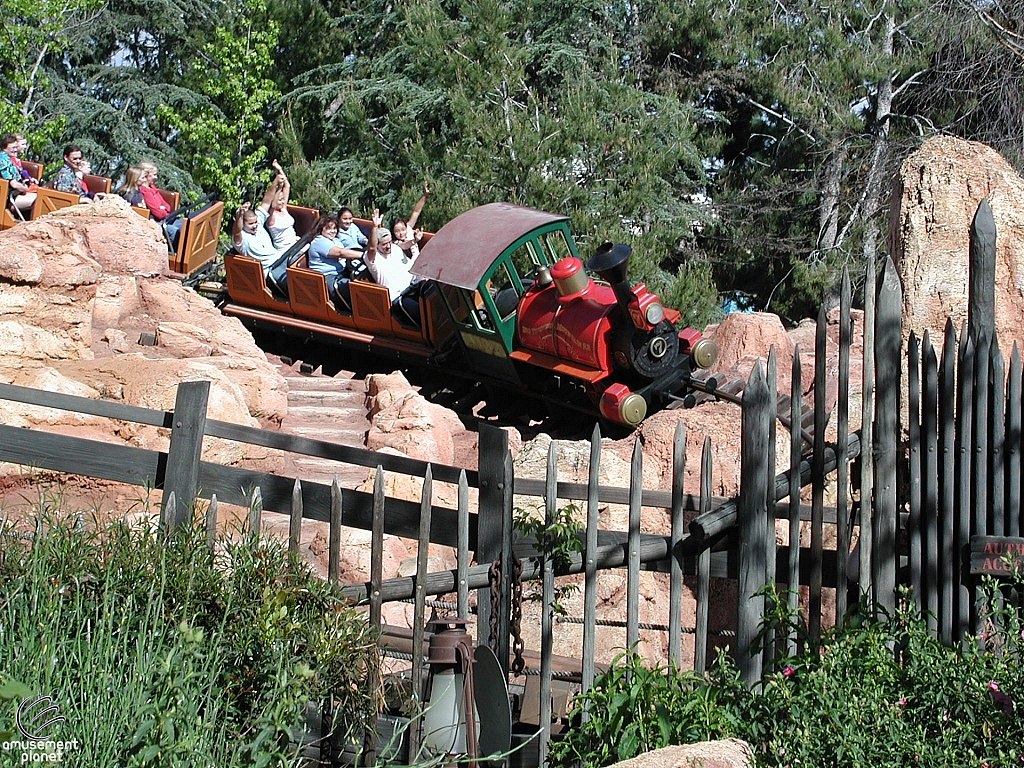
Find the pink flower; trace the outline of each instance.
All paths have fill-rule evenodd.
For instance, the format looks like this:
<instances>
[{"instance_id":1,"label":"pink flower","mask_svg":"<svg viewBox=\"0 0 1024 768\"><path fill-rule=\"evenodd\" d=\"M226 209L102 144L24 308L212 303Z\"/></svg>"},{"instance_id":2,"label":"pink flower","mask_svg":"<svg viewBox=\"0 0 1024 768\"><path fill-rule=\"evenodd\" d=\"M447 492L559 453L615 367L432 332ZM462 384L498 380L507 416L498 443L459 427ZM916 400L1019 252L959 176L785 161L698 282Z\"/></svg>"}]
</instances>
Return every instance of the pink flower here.
<instances>
[{"instance_id":1,"label":"pink flower","mask_svg":"<svg viewBox=\"0 0 1024 768\"><path fill-rule=\"evenodd\" d=\"M981 631L983 632L979 632L978 637L982 640L986 640L989 636L987 632Z\"/></svg>"},{"instance_id":2,"label":"pink flower","mask_svg":"<svg viewBox=\"0 0 1024 768\"><path fill-rule=\"evenodd\" d=\"M796 673L796 669L791 665L788 665L783 669L782 673L784 677L788 678L792 676Z\"/></svg>"},{"instance_id":3,"label":"pink flower","mask_svg":"<svg viewBox=\"0 0 1024 768\"><path fill-rule=\"evenodd\" d=\"M1013 714L1014 710L1014 703L1013 698L1001 691L997 682L993 680L989 682L988 687L994 706L1007 714Z\"/></svg>"},{"instance_id":4,"label":"pink flower","mask_svg":"<svg viewBox=\"0 0 1024 768\"><path fill-rule=\"evenodd\" d=\"M907 701L908 701L906 697L901 697L898 701L898 705L902 707L907 705Z\"/></svg>"}]
</instances>

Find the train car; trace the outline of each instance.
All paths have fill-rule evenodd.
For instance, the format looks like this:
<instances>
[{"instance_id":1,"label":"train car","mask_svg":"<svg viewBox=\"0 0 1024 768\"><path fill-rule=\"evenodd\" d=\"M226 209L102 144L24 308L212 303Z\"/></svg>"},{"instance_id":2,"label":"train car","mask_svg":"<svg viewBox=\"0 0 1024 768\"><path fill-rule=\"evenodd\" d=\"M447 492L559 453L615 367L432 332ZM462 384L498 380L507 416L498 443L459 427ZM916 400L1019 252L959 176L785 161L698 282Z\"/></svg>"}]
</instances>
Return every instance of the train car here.
<instances>
[{"instance_id":1,"label":"train car","mask_svg":"<svg viewBox=\"0 0 1024 768\"><path fill-rule=\"evenodd\" d=\"M632 286L627 279L629 247L607 244L587 264L600 280L588 276L565 217L508 203L491 203L459 215L427 239L411 271L423 281L419 295L421 322L417 324L393 309L387 289L362 278L350 282L351 303L343 306L321 274L306 268L300 254L287 269L287 292L267 286L260 263L242 256L230 256L226 264L229 299L222 309L251 327L274 330L451 371L560 404L587 410L615 423L635 428L645 416L686 396L693 372L714 364L718 347L694 328L676 329L679 312L665 307L641 284Z\"/></svg>"}]
</instances>

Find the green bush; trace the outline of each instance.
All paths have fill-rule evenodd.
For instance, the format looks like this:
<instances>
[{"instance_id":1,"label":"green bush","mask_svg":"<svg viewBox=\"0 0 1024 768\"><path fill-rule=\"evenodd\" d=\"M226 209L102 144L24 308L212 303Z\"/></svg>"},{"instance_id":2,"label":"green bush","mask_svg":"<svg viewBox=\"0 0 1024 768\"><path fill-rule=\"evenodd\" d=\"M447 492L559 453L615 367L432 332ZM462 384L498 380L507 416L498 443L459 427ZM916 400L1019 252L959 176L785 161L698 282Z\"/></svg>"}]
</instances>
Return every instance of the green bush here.
<instances>
[{"instance_id":1,"label":"green bush","mask_svg":"<svg viewBox=\"0 0 1024 768\"><path fill-rule=\"evenodd\" d=\"M379 694L364 683L379 659L364 619L277 541L248 536L236 541L223 540L211 551L199 526L182 530L166 541L153 529L116 524L88 530L53 521L35 539L0 528L0 681L18 681L35 695L50 696L66 720L54 729L53 738L79 741L66 759L76 766L264 766L297 764L296 734L305 721L306 705L333 695L340 728L357 730L374 720ZM0 731L10 731L18 701L0 702Z\"/></svg>"},{"instance_id":2,"label":"green bush","mask_svg":"<svg viewBox=\"0 0 1024 768\"><path fill-rule=\"evenodd\" d=\"M1023 636L1020 616L996 585L986 585L985 632L956 649L945 648L933 636L920 616L905 604L893 617L860 615L828 636L824 641L778 663L753 690L743 685L730 658L722 653L710 675L646 668L634 654L621 655L588 693L578 698L575 725L551 749L553 766L606 765L658 747L726 737L744 738L754 748L758 765L810 768L817 766L970 766L1020 768L1024 763L1024 727L1019 710L1024 695ZM782 609L785 599L770 593L780 620L767 625L762 637L781 637L799 624ZM588 706L591 718L583 724L577 714Z\"/></svg>"}]
</instances>

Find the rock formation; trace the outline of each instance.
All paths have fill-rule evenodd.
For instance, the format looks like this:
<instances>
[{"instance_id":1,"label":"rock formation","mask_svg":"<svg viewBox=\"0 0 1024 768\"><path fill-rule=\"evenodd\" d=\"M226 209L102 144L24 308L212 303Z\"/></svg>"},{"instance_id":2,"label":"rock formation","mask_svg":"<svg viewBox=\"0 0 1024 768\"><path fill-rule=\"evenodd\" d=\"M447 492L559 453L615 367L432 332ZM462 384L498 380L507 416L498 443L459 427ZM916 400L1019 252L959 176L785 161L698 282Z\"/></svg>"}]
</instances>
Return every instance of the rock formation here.
<instances>
[{"instance_id":1,"label":"rock formation","mask_svg":"<svg viewBox=\"0 0 1024 768\"><path fill-rule=\"evenodd\" d=\"M720 741L702 742L691 744L670 746L648 752L628 760L613 764L610 768L747 768L755 764L753 753L748 743L735 739L726 739Z\"/></svg>"},{"instance_id":2,"label":"rock formation","mask_svg":"<svg viewBox=\"0 0 1024 768\"><path fill-rule=\"evenodd\" d=\"M997 227L996 266L996 327L1004 354L1008 353L1014 341L1024 341L1024 217L1024 181L1001 155L986 145L948 137L939 137L928 140L902 163L897 181L890 232L891 248L903 286L903 314L905 333L914 330L920 338L927 329L936 348L940 349L947 317L952 318L958 333L967 316L970 228L980 201L988 197Z\"/></svg>"}]
</instances>

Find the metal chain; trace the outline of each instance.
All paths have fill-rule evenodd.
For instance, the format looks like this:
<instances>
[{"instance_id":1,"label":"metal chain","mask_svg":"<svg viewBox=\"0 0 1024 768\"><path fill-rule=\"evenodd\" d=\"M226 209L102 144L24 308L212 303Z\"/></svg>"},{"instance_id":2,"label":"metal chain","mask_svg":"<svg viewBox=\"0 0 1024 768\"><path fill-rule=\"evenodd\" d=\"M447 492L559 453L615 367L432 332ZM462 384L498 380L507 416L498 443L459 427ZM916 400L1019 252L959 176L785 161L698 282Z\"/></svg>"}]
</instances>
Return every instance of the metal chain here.
<instances>
[{"instance_id":1,"label":"metal chain","mask_svg":"<svg viewBox=\"0 0 1024 768\"><path fill-rule=\"evenodd\" d=\"M498 624L500 613L500 599L502 576L500 558L491 564L488 573L488 578L490 589L490 612L488 626L489 635L488 640L488 645L497 655L498 651Z\"/></svg>"},{"instance_id":2,"label":"metal chain","mask_svg":"<svg viewBox=\"0 0 1024 768\"><path fill-rule=\"evenodd\" d=\"M523 655L524 645L521 634L522 608L522 561L518 558L513 557L509 630L512 640L513 659L509 671L516 676L524 672L525 660ZM490 592L491 610L489 620L489 631L488 646L498 654L498 644L499 620L501 613L501 593L503 576L500 559L495 561L489 566L488 577Z\"/></svg>"},{"instance_id":3,"label":"metal chain","mask_svg":"<svg viewBox=\"0 0 1024 768\"><path fill-rule=\"evenodd\" d=\"M515 675L521 674L525 667L525 661L523 655L524 645L521 635L522 605L522 573L523 569L521 558L512 557L512 595L510 615L510 632L512 639L513 660L510 666L510 672Z\"/></svg>"}]
</instances>

